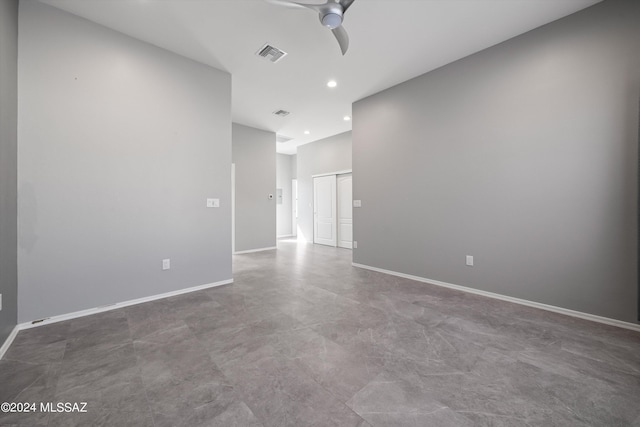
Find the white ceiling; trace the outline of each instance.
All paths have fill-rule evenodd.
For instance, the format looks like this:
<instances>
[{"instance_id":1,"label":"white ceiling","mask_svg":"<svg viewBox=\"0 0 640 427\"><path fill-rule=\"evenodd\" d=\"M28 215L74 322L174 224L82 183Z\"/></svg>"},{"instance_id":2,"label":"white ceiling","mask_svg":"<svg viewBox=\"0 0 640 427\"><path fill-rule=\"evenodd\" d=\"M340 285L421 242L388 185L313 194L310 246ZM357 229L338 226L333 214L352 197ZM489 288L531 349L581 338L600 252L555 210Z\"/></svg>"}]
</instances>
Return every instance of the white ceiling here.
<instances>
[{"instance_id":1,"label":"white ceiling","mask_svg":"<svg viewBox=\"0 0 640 427\"><path fill-rule=\"evenodd\" d=\"M353 102L419 75L597 3L601 0L356 0L346 15L344 25L350 35L350 49L344 57L330 31L322 27L316 14L310 10L284 8L258 0L40 0L46 3L195 60L229 72L232 76L233 120L238 123L275 132L294 139L290 142L277 144L277 152L294 154L298 145L351 130L351 123L343 120L344 115L350 115ZM254 54L267 42L287 52L287 57L274 64ZM280 108L292 113L283 119L271 113ZM337 80L338 87L330 89L325 84L331 79Z\"/></svg>"}]
</instances>

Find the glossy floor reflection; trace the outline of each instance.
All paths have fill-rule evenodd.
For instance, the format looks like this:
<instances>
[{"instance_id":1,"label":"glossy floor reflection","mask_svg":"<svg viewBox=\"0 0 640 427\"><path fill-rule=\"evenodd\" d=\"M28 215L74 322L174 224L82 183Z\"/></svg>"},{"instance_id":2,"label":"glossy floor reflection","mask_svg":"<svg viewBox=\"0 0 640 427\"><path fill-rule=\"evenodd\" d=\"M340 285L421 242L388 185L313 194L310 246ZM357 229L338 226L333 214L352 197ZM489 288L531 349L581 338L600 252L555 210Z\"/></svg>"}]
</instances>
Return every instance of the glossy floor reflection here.
<instances>
[{"instance_id":1,"label":"glossy floor reflection","mask_svg":"<svg viewBox=\"0 0 640 427\"><path fill-rule=\"evenodd\" d=\"M88 402L88 413L74 414L54 413L0 414L0 425L49 426L468 426L640 426L640 334L352 267L349 250L280 241L278 251L234 256L234 284L23 331L0 363L0 401L39 402Z\"/></svg>"}]
</instances>

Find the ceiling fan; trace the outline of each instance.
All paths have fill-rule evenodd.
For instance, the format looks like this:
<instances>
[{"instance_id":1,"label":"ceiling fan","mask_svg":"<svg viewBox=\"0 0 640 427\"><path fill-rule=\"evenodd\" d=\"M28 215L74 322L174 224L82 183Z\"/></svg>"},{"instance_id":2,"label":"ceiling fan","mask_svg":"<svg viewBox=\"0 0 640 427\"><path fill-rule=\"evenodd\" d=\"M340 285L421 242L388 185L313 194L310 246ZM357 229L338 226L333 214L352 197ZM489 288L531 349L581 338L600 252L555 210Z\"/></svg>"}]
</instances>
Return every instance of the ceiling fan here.
<instances>
[{"instance_id":1,"label":"ceiling fan","mask_svg":"<svg viewBox=\"0 0 640 427\"><path fill-rule=\"evenodd\" d=\"M321 24L330 29L331 29L339 44L343 55L347 52L349 45L349 38L347 33L342 24L346 12L355 0L327 0L327 2L322 4L309 4L286 0L265 0L269 3L289 7L308 9L318 12Z\"/></svg>"}]
</instances>

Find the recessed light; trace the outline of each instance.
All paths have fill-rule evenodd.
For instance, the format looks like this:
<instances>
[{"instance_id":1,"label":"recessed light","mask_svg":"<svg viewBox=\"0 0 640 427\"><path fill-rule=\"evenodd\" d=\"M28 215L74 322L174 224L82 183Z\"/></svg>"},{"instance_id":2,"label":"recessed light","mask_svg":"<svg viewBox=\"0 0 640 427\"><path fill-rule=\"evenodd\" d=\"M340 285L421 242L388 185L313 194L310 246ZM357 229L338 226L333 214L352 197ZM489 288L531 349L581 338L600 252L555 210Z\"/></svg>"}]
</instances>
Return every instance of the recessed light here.
<instances>
[{"instance_id":1,"label":"recessed light","mask_svg":"<svg viewBox=\"0 0 640 427\"><path fill-rule=\"evenodd\" d=\"M351 119L351 117L349 116L344 116L344 121L350 121Z\"/></svg>"},{"instance_id":2,"label":"recessed light","mask_svg":"<svg viewBox=\"0 0 640 427\"><path fill-rule=\"evenodd\" d=\"M305 135L309 135L310 133L310 131L306 130L304 132Z\"/></svg>"},{"instance_id":3,"label":"recessed light","mask_svg":"<svg viewBox=\"0 0 640 427\"><path fill-rule=\"evenodd\" d=\"M327 85L329 88L333 88L337 86L337 82L334 80L330 80L327 84Z\"/></svg>"}]
</instances>

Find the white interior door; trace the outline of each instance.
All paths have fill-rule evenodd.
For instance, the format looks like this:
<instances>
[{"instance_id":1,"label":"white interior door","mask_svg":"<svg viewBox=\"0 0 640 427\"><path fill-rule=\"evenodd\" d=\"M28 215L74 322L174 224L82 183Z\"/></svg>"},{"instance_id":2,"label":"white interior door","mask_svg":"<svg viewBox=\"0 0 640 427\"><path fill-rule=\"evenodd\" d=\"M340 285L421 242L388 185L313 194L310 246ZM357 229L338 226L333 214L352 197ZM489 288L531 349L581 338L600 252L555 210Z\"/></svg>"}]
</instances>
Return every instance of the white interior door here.
<instances>
[{"instance_id":1,"label":"white interior door","mask_svg":"<svg viewBox=\"0 0 640 427\"><path fill-rule=\"evenodd\" d=\"M298 212L298 190L297 179L293 179L292 182L292 235L297 236Z\"/></svg>"},{"instance_id":2,"label":"white interior door","mask_svg":"<svg viewBox=\"0 0 640 427\"><path fill-rule=\"evenodd\" d=\"M336 175L330 175L314 178L314 243L332 246L337 246L336 211Z\"/></svg>"},{"instance_id":3,"label":"white interior door","mask_svg":"<svg viewBox=\"0 0 640 427\"><path fill-rule=\"evenodd\" d=\"M344 248L352 249L353 245L353 226L352 203L352 174L346 174L337 176L337 246Z\"/></svg>"},{"instance_id":4,"label":"white interior door","mask_svg":"<svg viewBox=\"0 0 640 427\"><path fill-rule=\"evenodd\" d=\"M231 193L231 208L232 212L231 217L232 225L231 229L232 235L232 254L235 253L235 165L233 162L231 165L231 186L232 184Z\"/></svg>"}]
</instances>

